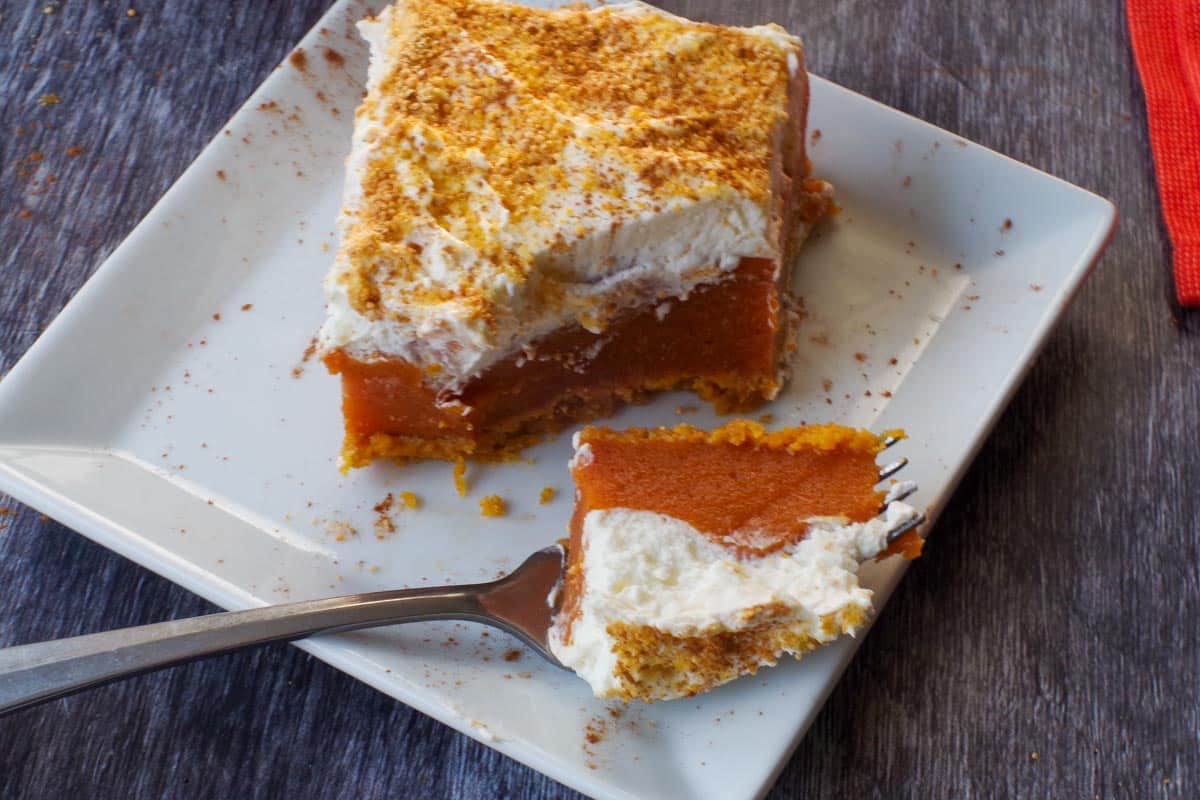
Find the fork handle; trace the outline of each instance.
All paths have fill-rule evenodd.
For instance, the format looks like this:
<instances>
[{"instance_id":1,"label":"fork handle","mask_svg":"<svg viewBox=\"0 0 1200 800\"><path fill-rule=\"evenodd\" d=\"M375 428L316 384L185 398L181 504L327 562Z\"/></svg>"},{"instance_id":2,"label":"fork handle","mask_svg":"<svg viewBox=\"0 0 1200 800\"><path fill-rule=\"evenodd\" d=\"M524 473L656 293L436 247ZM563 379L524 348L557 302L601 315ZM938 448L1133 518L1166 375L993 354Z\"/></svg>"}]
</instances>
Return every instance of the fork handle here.
<instances>
[{"instance_id":1,"label":"fork handle","mask_svg":"<svg viewBox=\"0 0 1200 800\"><path fill-rule=\"evenodd\" d=\"M246 647L405 622L445 619L464 619L488 623L493 621L480 604L480 595L492 583L464 586L385 591L308 601L196 617L0 649L0 715L123 678Z\"/></svg>"}]
</instances>

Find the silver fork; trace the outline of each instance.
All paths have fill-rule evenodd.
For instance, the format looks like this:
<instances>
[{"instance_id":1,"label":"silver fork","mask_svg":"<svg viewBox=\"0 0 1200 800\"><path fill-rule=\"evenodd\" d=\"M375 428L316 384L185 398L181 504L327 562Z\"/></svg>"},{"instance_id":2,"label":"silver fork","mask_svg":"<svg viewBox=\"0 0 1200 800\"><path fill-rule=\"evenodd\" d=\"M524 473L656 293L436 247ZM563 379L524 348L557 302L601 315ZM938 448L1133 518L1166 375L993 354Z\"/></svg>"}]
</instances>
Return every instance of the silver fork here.
<instances>
[{"instance_id":1,"label":"silver fork","mask_svg":"<svg viewBox=\"0 0 1200 800\"><path fill-rule=\"evenodd\" d=\"M458 586L384 591L308 601L210 615L0 649L0 715L120 679L251 646L408 622L454 619L483 623L514 635L552 664L563 667L548 646L548 636L557 607L548 601L563 575L566 552L557 545L535 552L513 572L493 582ZM888 531L891 540L923 523L920 515ZM904 458L880 469L880 480L888 479L908 463ZM911 494L912 485L897 484L883 505Z\"/></svg>"}]
</instances>

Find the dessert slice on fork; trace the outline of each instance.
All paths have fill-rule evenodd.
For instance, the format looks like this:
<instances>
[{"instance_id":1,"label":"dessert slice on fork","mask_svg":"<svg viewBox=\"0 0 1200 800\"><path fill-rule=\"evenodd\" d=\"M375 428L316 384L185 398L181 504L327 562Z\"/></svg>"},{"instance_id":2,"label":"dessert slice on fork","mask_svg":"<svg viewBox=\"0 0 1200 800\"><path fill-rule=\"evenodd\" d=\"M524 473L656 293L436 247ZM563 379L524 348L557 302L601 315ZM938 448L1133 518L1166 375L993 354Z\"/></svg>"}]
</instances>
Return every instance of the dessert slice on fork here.
<instances>
[{"instance_id":1,"label":"dessert slice on fork","mask_svg":"<svg viewBox=\"0 0 1200 800\"><path fill-rule=\"evenodd\" d=\"M550 635L551 650L559 660L589 682L597 696L651 701L692 695L772 664L785 652L797 657L862 625L870 612L872 592L857 581L859 561L896 554L915 559L923 544L915 529L923 521L918 511L900 501L916 486L896 483L886 494L875 487L903 467L904 460L879 468L876 456L900 437L831 425L803 427L768 433L758 424L737 420L709 433L689 426L618 431L590 427L577 434L572 469L577 488L560 609Z\"/></svg>"}]
</instances>

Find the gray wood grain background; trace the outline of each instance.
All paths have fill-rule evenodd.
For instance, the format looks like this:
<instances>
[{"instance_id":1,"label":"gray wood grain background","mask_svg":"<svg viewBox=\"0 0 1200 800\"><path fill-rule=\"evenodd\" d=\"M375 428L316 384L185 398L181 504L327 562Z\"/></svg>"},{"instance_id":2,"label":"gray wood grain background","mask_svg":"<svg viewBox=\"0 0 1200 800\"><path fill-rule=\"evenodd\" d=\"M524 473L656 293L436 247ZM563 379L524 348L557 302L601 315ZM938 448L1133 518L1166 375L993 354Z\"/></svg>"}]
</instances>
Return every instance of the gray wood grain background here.
<instances>
[{"instance_id":1,"label":"gray wood grain background","mask_svg":"<svg viewBox=\"0 0 1200 800\"><path fill-rule=\"evenodd\" d=\"M1123 217L1114 244L1056 333L936 528L928 553L911 570L776 786L771 797L1200 797L1200 317L1175 306L1139 87L1119 0L761 0L741 3L683 0L670 9L720 22L777 21L806 37L812 71L1114 199ZM159 0L129 4L94 0L0 2L0 376L8 369L258 83L323 11L329 1ZM289 647L229 656L130 681L0 719L0 798L242 798L567 797L573 793ZM0 632L0 646L210 612L210 605L37 514L0 497Z\"/></svg>"}]
</instances>

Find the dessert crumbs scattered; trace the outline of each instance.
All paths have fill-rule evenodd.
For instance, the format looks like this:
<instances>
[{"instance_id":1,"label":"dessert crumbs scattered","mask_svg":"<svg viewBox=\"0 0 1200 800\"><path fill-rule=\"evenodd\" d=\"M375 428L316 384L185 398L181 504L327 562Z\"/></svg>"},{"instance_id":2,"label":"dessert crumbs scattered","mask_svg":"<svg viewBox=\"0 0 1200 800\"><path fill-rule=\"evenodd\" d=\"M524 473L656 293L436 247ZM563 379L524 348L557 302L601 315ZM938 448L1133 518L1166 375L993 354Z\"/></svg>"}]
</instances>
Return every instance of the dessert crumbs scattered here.
<instances>
[{"instance_id":1,"label":"dessert crumbs scattered","mask_svg":"<svg viewBox=\"0 0 1200 800\"><path fill-rule=\"evenodd\" d=\"M1003 222L1001 230L1006 231L1011 230L1013 226L1013 222L1010 218L1006 218Z\"/></svg>"},{"instance_id":2,"label":"dessert crumbs scattered","mask_svg":"<svg viewBox=\"0 0 1200 800\"><path fill-rule=\"evenodd\" d=\"M392 521L391 517L388 512L391 511L392 496L390 491L388 496L374 505L374 510L377 514L376 521L374 521L374 529L376 529L376 534L392 534L396 533L396 523Z\"/></svg>"},{"instance_id":3,"label":"dessert crumbs scattered","mask_svg":"<svg viewBox=\"0 0 1200 800\"><path fill-rule=\"evenodd\" d=\"M1035 292L1039 292L1043 289L1042 285L1036 284L1030 284L1030 289Z\"/></svg>"},{"instance_id":4,"label":"dessert crumbs scattered","mask_svg":"<svg viewBox=\"0 0 1200 800\"><path fill-rule=\"evenodd\" d=\"M888 364L894 366L898 364L898 358L896 357L891 357L889 360Z\"/></svg>"},{"instance_id":5,"label":"dessert crumbs scattered","mask_svg":"<svg viewBox=\"0 0 1200 800\"><path fill-rule=\"evenodd\" d=\"M675 407L675 414L682 415L695 413L699 410L697 406L685 405L680 405Z\"/></svg>"},{"instance_id":6,"label":"dessert crumbs scattered","mask_svg":"<svg viewBox=\"0 0 1200 800\"><path fill-rule=\"evenodd\" d=\"M217 170L216 175L219 180L223 181L227 180L227 173L223 170Z\"/></svg>"},{"instance_id":7,"label":"dessert crumbs scattered","mask_svg":"<svg viewBox=\"0 0 1200 800\"><path fill-rule=\"evenodd\" d=\"M815 344L824 346L829 344L829 339L828 334L823 333L815 335L809 337L809 341Z\"/></svg>"},{"instance_id":8,"label":"dessert crumbs scattered","mask_svg":"<svg viewBox=\"0 0 1200 800\"><path fill-rule=\"evenodd\" d=\"M218 312L212 314L212 319L215 321L220 321L221 319L221 314Z\"/></svg>"},{"instance_id":9,"label":"dessert crumbs scattered","mask_svg":"<svg viewBox=\"0 0 1200 800\"><path fill-rule=\"evenodd\" d=\"M248 303L242 305L240 310L244 312L252 310L254 304Z\"/></svg>"},{"instance_id":10,"label":"dessert crumbs scattered","mask_svg":"<svg viewBox=\"0 0 1200 800\"><path fill-rule=\"evenodd\" d=\"M340 520L330 520L325 523L326 532L333 534L335 540L339 542L345 541L348 536L357 536L359 531L347 522Z\"/></svg>"},{"instance_id":11,"label":"dessert crumbs scattered","mask_svg":"<svg viewBox=\"0 0 1200 800\"><path fill-rule=\"evenodd\" d=\"M466 464L464 459L460 457L456 462L453 469L453 478L455 487L457 492L460 497L465 498L467 494L468 488L466 477Z\"/></svg>"},{"instance_id":12,"label":"dessert crumbs scattered","mask_svg":"<svg viewBox=\"0 0 1200 800\"><path fill-rule=\"evenodd\" d=\"M1032 760L1036 761L1040 759L1040 756L1038 752L1034 751L1035 752L1031 752L1030 756L1031 760Z\"/></svg>"},{"instance_id":13,"label":"dessert crumbs scattered","mask_svg":"<svg viewBox=\"0 0 1200 800\"><path fill-rule=\"evenodd\" d=\"M324 59L331 64L340 66L340 65L344 64L345 58L337 51L331 48L325 47L323 50Z\"/></svg>"},{"instance_id":14,"label":"dessert crumbs scattered","mask_svg":"<svg viewBox=\"0 0 1200 800\"><path fill-rule=\"evenodd\" d=\"M24 209L18 213L18 217L23 219L28 218L32 216L32 212L28 209Z\"/></svg>"},{"instance_id":15,"label":"dessert crumbs scattered","mask_svg":"<svg viewBox=\"0 0 1200 800\"><path fill-rule=\"evenodd\" d=\"M828 378L822 379L822 386L823 390L827 393L831 391L834 385L834 381Z\"/></svg>"},{"instance_id":16,"label":"dessert crumbs scattered","mask_svg":"<svg viewBox=\"0 0 1200 800\"><path fill-rule=\"evenodd\" d=\"M557 493L557 489L553 486L546 486L542 488L539 497L539 502L541 505L545 505L553 500Z\"/></svg>"},{"instance_id":17,"label":"dessert crumbs scattered","mask_svg":"<svg viewBox=\"0 0 1200 800\"><path fill-rule=\"evenodd\" d=\"M503 498L498 495L493 494L482 497L479 502L481 513L484 517L497 517L504 516L507 512L507 505Z\"/></svg>"},{"instance_id":18,"label":"dessert crumbs scattered","mask_svg":"<svg viewBox=\"0 0 1200 800\"><path fill-rule=\"evenodd\" d=\"M889 390L884 390L881 394L884 398L889 398L893 397L893 393Z\"/></svg>"},{"instance_id":19,"label":"dessert crumbs scattered","mask_svg":"<svg viewBox=\"0 0 1200 800\"><path fill-rule=\"evenodd\" d=\"M853 357L857 362L863 363L867 361L868 357L865 353L859 352L855 352Z\"/></svg>"},{"instance_id":20,"label":"dessert crumbs scattered","mask_svg":"<svg viewBox=\"0 0 1200 800\"><path fill-rule=\"evenodd\" d=\"M769 413L765 413L759 416L759 423L766 425L771 424L775 418L773 414Z\"/></svg>"},{"instance_id":21,"label":"dessert crumbs scattered","mask_svg":"<svg viewBox=\"0 0 1200 800\"><path fill-rule=\"evenodd\" d=\"M997 249L995 252L995 256L999 257L1005 255L1005 251L1002 249Z\"/></svg>"},{"instance_id":22,"label":"dessert crumbs scattered","mask_svg":"<svg viewBox=\"0 0 1200 800\"><path fill-rule=\"evenodd\" d=\"M138 11L133 8L129 8L126 12L127 17L133 18L138 16Z\"/></svg>"},{"instance_id":23,"label":"dessert crumbs scattered","mask_svg":"<svg viewBox=\"0 0 1200 800\"><path fill-rule=\"evenodd\" d=\"M404 491L400 493L400 499L408 509L416 510L420 505L420 501L417 495L410 491Z\"/></svg>"},{"instance_id":24,"label":"dessert crumbs scattered","mask_svg":"<svg viewBox=\"0 0 1200 800\"><path fill-rule=\"evenodd\" d=\"M907 188L911 186L912 182L912 177L907 175L906 175L902 182L902 187Z\"/></svg>"},{"instance_id":25,"label":"dessert crumbs scattered","mask_svg":"<svg viewBox=\"0 0 1200 800\"><path fill-rule=\"evenodd\" d=\"M955 262L953 266L954 270L962 270L962 266L961 262Z\"/></svg>"},{"instance_id":26,"label":"dessert crumbs scattered","mask_svg":"<svg viewBox=\"0 0 1200 800\"><path fill-rule=\"evenodd\" d=\"M810 144L815 145L817 141L819 141L822 135L821 129L814 129L811 134L810 139Z\"/></svg>"},{"instance_id":27,"label":"dessert crumbs scattered","mask_svg":"<svg viewBox=\"0 0 1200 800\"><path fill-rule=\"evenodd\" d=\"M288 57L289 63L296 69L301 72L307 72L307 56L302 48L296 48Z\"/></svg>"},{"instance_id":28,"label":"dessert crumbs scattered","mask_svg":"<svg viewBox=\"0 0 1200 800\"><path fill-rule=\"evenodd\" d=\"M521 650L514 648L505 652L504 659L507 662L514 662L520 660L523 654L522 654Z\"/></svg>"},{"instance_id":29,"label":"dessert crumbs scattered","mask_svg":"<svg viewBox=\"0 0 1200 800\"><path fill-rule=\"evenodd\" d=\"M47 106L56 105L61 102L60 96L55 93L47 93L40 96L37 102L41 106Z\"/></svg>"}]
</instances>

